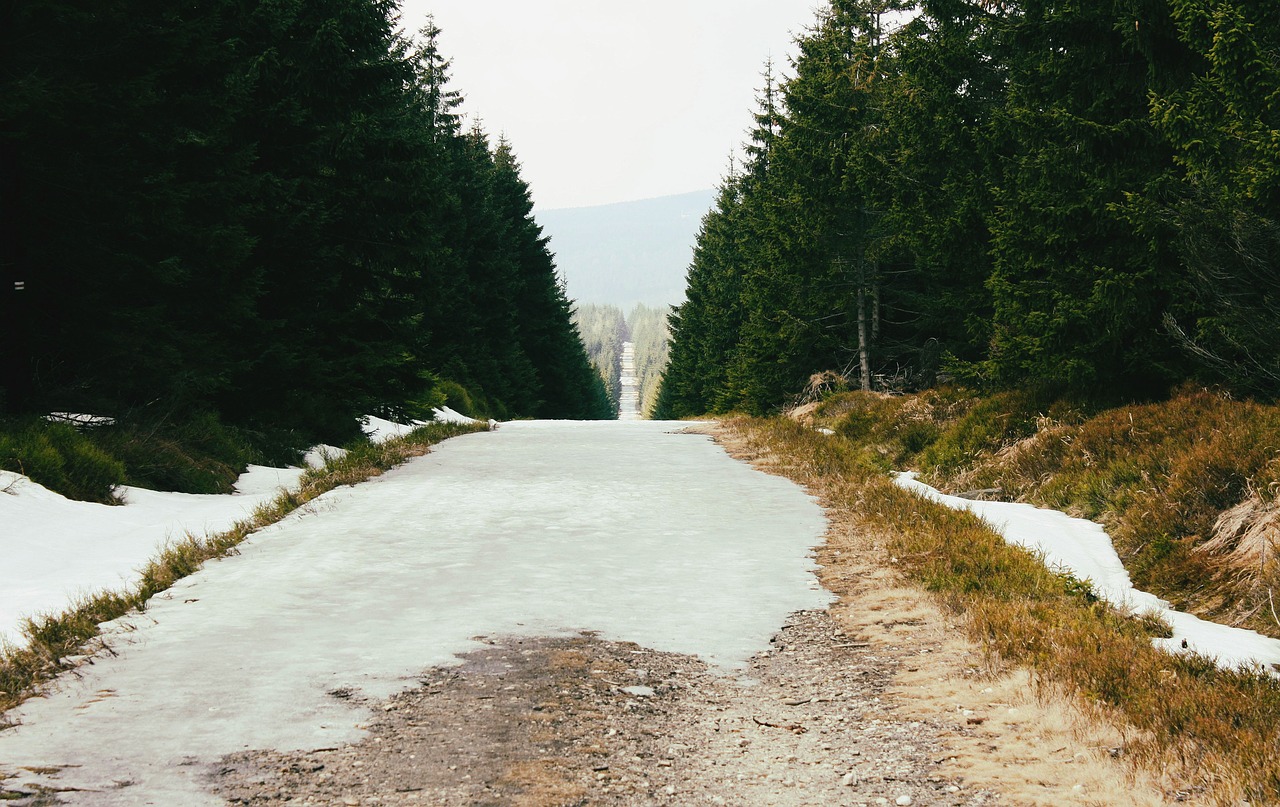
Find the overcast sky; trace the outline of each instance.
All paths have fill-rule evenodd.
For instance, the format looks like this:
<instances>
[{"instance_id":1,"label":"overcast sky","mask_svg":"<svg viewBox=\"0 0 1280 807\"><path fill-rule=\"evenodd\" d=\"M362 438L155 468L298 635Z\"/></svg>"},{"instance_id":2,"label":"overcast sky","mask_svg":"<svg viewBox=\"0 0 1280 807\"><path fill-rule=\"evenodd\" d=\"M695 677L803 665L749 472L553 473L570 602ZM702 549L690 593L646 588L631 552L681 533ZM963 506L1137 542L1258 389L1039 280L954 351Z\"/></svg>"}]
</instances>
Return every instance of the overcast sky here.
<instances>
[{"instance_id":1,"label":"overcast sky","mask_svg":"<svg viewBox=\"0 0 1280 807\"><path fill-rule=\"evenodd\" d=\"M715 187L725 172L729 157L746 137L764 62L771 56L783 72L789 72L788 57L794 54L793 36L814 22L817 0L439 0L404 0L401 18L406 29L418 30L431 12L443 32L440 46L452 63L452 86L466 96L465 113L480 117L493 138L504 133L514 147L539 209L587 206L662 196Z\"/></svg>"}]
</instances>

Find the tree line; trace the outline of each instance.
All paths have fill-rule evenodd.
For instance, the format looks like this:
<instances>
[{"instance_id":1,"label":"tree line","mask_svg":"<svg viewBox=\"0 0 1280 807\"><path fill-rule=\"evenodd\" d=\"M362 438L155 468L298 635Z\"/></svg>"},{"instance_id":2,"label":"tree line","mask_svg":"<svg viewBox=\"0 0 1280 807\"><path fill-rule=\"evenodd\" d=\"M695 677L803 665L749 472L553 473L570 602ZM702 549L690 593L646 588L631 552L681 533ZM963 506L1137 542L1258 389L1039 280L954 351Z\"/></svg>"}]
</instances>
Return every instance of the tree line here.
<instances>
[{"instance_id":1,"label":"tree line","mask_svg":"<svg viewBox=\"0 0 1280 807\"><path fill-rule=\"evenodd\" d=\"M400 33L393 0L214 0L191 5L139 0L31 0L0 10L0 250L0 322L4 325L0 412L13 415L64 410L159 422L213 412L229 423L331 439L353 433L357 416L370 413L419 416L463 393L491 416L609 417L609 400L588 361L511 145L463 122L435 24L411 37Z\"/></svg>"},{"instance_id":2,"label":"tree line","mask_svg":"<svg viewBox=\"0 0 1280 807\"><path fill-rule=\"evenodd\" d=\"M1280 269L1280 5L1264 0L832 0L798 41L790 77L780 78L767 66L744 158L722 183L715 208L705 217L689 273L687 299L672 315L672 353L657 407L663 418L738 409L756 413L778 408L822 371L833 371L867 389L878 385L927 386L942 376L997 388L1034 386L1065 394L1158 396L1185 379L1225 385L1247 395L1280 394Z\"/></svg>"}]
</instances>

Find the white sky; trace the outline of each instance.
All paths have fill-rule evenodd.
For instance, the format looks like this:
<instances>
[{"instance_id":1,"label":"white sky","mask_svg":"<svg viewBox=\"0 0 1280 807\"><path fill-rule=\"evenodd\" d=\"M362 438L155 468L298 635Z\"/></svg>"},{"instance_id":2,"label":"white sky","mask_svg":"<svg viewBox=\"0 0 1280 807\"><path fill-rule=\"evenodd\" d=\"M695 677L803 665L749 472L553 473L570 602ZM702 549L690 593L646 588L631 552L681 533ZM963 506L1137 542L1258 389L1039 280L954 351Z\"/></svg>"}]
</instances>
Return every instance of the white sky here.
<instances>
[{"instance_id":1,"label":"white sky","mask_svg":"<svg viewBox=\"0 0 1280 807\"><path fill-rule=\"evenodd\" d=\"M646 0L642 3L577 0L404 0L401 19L406 30L418 30L430 12L443 32L440 46L452 63L452 87L466 96L465 113L479 117L493 138L504 133L512 143L540 209L586 206L656 197L715 187L725 172L729 157L746 137L765 60L771 56L782 72L789 72L788 58L794 53L793 36L813 23L820 0Z\"/></svg>"}]
</instances>

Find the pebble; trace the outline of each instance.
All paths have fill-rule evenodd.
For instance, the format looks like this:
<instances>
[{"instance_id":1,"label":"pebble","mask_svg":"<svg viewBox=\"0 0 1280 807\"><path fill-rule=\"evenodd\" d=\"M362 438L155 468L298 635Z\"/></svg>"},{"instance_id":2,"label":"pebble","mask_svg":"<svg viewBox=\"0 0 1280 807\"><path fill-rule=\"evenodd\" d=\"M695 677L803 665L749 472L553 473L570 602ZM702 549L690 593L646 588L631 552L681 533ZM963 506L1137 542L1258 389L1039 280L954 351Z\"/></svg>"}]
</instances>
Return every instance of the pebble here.
<instances>
[{"instance_id":1,"label":"pebble","mask_svg":"<svg viewBox=\"0 0 1280 807\"><path fill-rule=\"evenodd\" d=\"M901 807L908 807L913 804L913 798L909 795L903 795L896 798L895 804Z\"/></svg>"}]
</instances>

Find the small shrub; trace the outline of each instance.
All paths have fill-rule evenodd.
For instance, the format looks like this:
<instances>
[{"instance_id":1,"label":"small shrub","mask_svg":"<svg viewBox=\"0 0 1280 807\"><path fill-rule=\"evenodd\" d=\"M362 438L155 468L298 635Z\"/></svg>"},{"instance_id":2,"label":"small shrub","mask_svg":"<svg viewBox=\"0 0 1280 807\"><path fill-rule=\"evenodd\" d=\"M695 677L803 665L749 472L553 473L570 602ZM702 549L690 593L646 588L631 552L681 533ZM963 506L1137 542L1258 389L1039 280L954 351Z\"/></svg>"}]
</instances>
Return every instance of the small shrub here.
<instances>
[{"instance_id":1,"label":"small shrub","mask_svg":"<svg viewBox=\"0 0 1280 807\"><path fill-rule=\"evenodd\" d=\"M444 385L449 382L442 381L435 373L423 370L418 373L418 391L411 396L406 406L406 414L411 418L421 420L430 420L435 409L448 405L448 395L444 389ZM466 410L456 410L462 412Z\"/></svg>"},{"instance_id":2,"label":"small shrub","mask_svg":"<svg viewBox=\"0 0 1280 807\"><path fill-rule=\"evenodd\" d=\"M983 458L1036 433L1042 413L1047 410L1049 404L1038 395L1028 392L1006 392L979 401L968 409L963 416L943 432L921 457L922 463L944 475L954 474L971 468Z\"/></svg>"},{"instance_id":3,"label":"small shrub","mask_svg":"<svg viewBox=\"0 0 1280 807\"><path fill-rule=\"evenodd\" d=\"M265 460L263 452L254 447L248 435L223 423L213 413L193 413L183 420L158 424L127 422L95 430L94 439L105 450L125 463L129 484L159 490L206 494L231 493L235 482L248 464ZM300 453L295 448L289 461L296 462Z\"/></svg>"},{"instance_id":4,"label":"small shrub","mask_svg":"<svg viewBox=\"0 0 1280 807\"><path fill-rule=\"evenodd\" d=\"M34 420L20 423L10 423L0 426L0 468L25 475L40 484L69 498L104 503L115 503L115 488L126 482L126 474L123 464L98 447L87 437L68 424Z\"/></svg>"},{"instance_id":5,"label":"small shrub","mask_svg":"<svg viewBox=\"0 0 1280 807\"><path fill-rule=\"evenodd\" d=\"M470 392L459 383L448 380L441 380L435 390L442 396L444 405L464 415L475 417L478 410Z\"/></svg>"}]
</instances>

